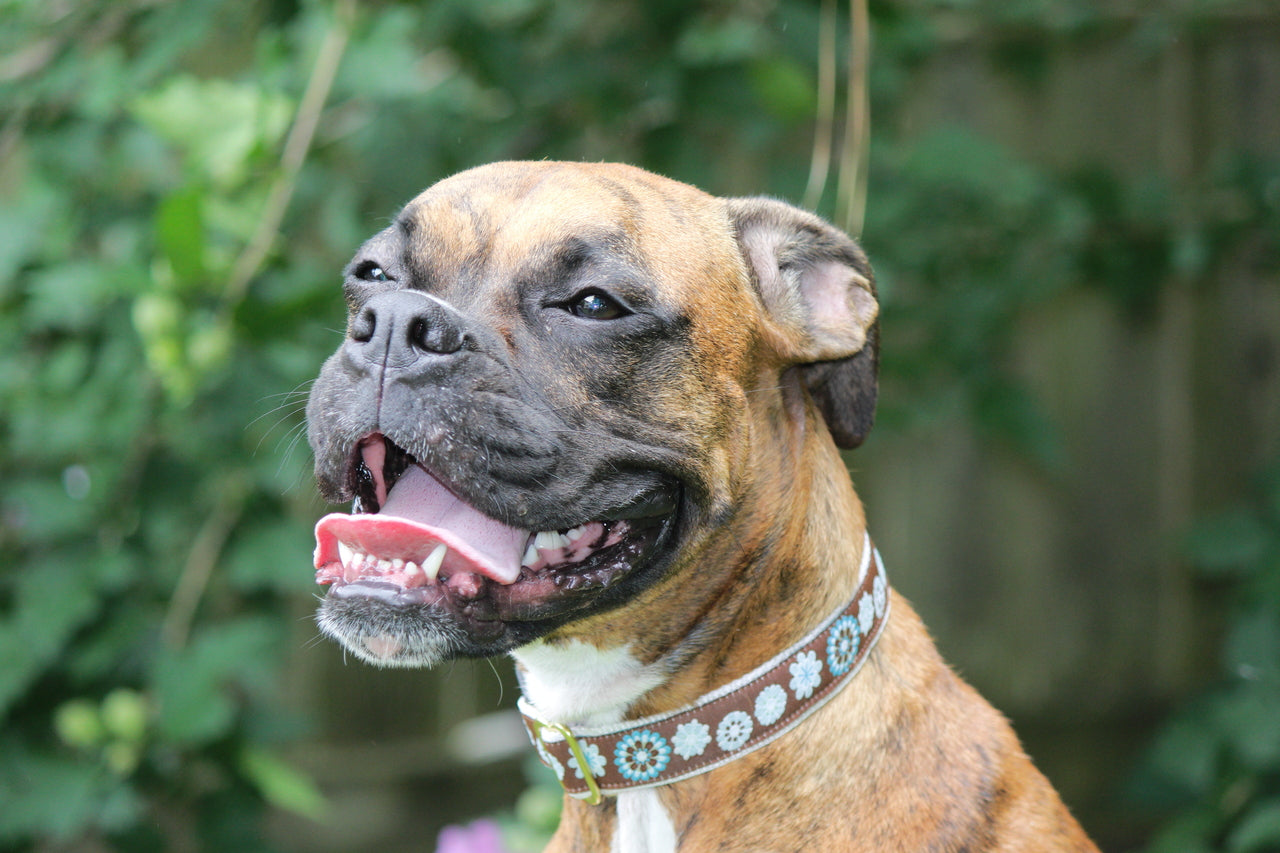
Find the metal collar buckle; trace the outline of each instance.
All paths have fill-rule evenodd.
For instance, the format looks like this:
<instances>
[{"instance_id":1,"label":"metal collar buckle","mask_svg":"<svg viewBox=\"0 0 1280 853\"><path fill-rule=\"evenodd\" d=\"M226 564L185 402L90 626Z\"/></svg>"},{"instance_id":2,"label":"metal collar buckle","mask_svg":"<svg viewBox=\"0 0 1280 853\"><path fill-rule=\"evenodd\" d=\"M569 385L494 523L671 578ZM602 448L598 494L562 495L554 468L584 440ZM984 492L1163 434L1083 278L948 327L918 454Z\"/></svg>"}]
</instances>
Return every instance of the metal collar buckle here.
<instances>
[{"instance_id":1,"label":"metal collar buckle","mask_svg":"<svg viewBox=\"0 0 1280 853\"><path fill-rule=\"evenodd\" d=\"M545 744L563 740L568 746L588 789L587 795L572 795L591 805L599 804L603 799L603 795L590 769L590 765L578 741L566 726L529 717L528 721L532 727L534 737ZM549 731L559 737L549 741L544 733Z\"/></svg>"}]
</instances>

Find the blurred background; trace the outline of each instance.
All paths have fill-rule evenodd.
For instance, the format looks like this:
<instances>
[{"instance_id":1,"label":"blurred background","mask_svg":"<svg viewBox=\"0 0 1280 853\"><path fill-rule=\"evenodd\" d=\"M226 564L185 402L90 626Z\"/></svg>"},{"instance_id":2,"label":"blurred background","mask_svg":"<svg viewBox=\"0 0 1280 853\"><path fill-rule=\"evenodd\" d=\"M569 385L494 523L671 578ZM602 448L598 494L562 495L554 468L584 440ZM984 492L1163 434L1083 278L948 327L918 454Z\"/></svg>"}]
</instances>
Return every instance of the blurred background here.
<instances>
[{"instance_id":1,"label":"blurred background","mask_svg":"<svg viewBox=\"0 0 1280 853\"><path fill-rule=\"evenodd\" d=\"M516 692L508 661L462 662L430 672L380 672L350 660L315 632L311 525L326 510L314 495L301 411L311 377L343 335L339 269L417 191L459 169L499 158L625 160L720 193L805 198L816 131L824 9L819 0L435 0L431 3L197 0L0 0L0 732L0 851L431 851L442 826L492 820L445 836L453 850L480 849L537 849L559 806L509 714ZM949 661L1012 719L1031 754L1105 850L1280 850L1280 10L1267 1L882 0L871 2L870 135L863 242L876 267L883 304L881 410L869 442L846 457L895 585L917 605ZM830 31L841 68L849 61L847 9ZM811 204L836 217L835 172Z\"/></svg>"}]
</instances>

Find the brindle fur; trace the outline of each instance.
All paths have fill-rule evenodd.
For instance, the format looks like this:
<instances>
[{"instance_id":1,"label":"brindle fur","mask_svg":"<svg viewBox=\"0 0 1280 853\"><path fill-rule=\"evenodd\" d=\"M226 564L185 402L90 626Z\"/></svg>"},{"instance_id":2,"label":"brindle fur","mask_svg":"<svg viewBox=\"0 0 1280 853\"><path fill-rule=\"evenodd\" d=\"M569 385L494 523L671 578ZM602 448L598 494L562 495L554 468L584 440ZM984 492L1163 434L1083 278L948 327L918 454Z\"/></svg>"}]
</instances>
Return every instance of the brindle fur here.
<instances>
[{"instance_id":1,"label":"brindle fur","mask_svg":"<svg viewBox=\"0 0 1280 853\"><path fill-rule=\"evenodd\" d=\"M673 709L746 673L794 643L845 600L856 584L866 520L835 443L857 445L870 427L875 398L876 310L871 271L860 249L843 234L810 214L769 199L724 200L630 167L547 163L495 164L444 181L415 200L353 261L394 265L399 284L437 294L485 334L498 382L538 419L536 453L556 461L523 479L512 450L477 455L477 448L508 448L520 427L496 422L475 406L467 423L428 403L409 420L370 423L346 398L347 380L327 366L309 412L319 480L330 498L343 499L342 466L353 442L373 427L398 433L397 442L426 458L488 513L532 529L566 527L631 487L592 486L611 469L648 465L683 484L678 537L660 567L616 595L472 647L449 647L443 654L500 652L538 636L551 646L575 640L607 647L626 642L641 662L662 666L668 677L626 712L633 718ZM704 775L657 789L683 851L1095 850L1024 752L1004 719L946 667L907 601L895 595L885 632L856 679L802 726L772 744ZM646 332L613 347L605 337L573 341L549 332L529 297L583 273L620 283L658 317ZM550 851L596 853L611 846L617 807L568 801ZM446 421L451 454L435 451L446 438L426 423ZM353 287L353 308L366 291Z\"/></svg>"}]
</instances>

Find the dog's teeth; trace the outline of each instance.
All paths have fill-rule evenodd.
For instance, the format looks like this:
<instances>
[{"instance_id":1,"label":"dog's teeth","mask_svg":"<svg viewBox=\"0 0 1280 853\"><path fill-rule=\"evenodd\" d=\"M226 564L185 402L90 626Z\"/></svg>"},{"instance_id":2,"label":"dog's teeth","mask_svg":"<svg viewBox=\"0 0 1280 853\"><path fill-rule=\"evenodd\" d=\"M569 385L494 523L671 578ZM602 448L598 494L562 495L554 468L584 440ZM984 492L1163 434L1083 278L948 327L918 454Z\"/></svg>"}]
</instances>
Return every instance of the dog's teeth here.
<instances>
[{"instance_id":1,"label":"dog's teeth","mask_svg":"<svg viewBox=\"0 0 1280 853\"><path fill-rule=\"evenodd\" d=\"M521 566L530 566L537 562L539 555L536 547L532 540L528 545L521 562Z\"/></svg>"},{"instance_id":2,"label":"dog's teeth","mask_svg":"<svg viewBox=\"0 0 1280 853\"><path fill-rule=\"evenodd\" d=\"M377 561L377 569L380 574L387 574L391 572L393 568L391 561L384 559Z\"/></svg>"},{"instance_id":3,"label":"dog's teeth","mask_svg":"<svg viewBox=\"0 0 1280 853\"><path fill-rule=\"evenodd\" d=\"M391 566L392 570L399 572L405 568L405 561L400 558L396 558L391 561Z\"/></svg>"},{"instance_id":4,"label":"dog's teeth","mask_svg":"<svg viewBox=\"0 0 1280 853\"><path fill-rule=\"evenodd\" d=\"M534 541L534 546L539 549L548 550L552 550L567 547L570 541L564 536L555 531L543 531L536 534Z\"/></svg>"},{"instance_id":5,"label":"dog's teeth","mask_svg":"<svg viewBox=\"0 0 1280 853\"><path fill-rule=\"evenodd\" d=\"M569 543L574 543L584 535L585 535L585 530L581 525L567 530L564 535L567 539Z\"/></svg>"},{"instance_id":6,"label":"dog's teeth","mask_svg":"<svg viewBox=\"0 0 1280 853\"><path fill-rule=\"evenodd\" d=\"M403 572L410 577L415 576L421 572L421 570L417 564L411 561L404 563Z\"/></svg>"},{"instance_id":7,"label":"dog's teeth","mask_svg":"<svg viewBox=\"0 0 1280 853\"><path fill-rule=\"evenodd\" d=\"M338 550L341 564L345 567L351 567L354 560L354 552L352 548L344 543L338 542Z\"/></svg>"},{"instance_id":8,"label":"dog's teeth","mask_svg":"<svg viewBox=\"0 0 1280 853\"><path fill-rule=\"evenodd\" d=\"M442 564L447 552L447 546L441 542L423 562L421 568L424 573L430 581L435 581L439 573Z\"/></svg>"}]
</instances>

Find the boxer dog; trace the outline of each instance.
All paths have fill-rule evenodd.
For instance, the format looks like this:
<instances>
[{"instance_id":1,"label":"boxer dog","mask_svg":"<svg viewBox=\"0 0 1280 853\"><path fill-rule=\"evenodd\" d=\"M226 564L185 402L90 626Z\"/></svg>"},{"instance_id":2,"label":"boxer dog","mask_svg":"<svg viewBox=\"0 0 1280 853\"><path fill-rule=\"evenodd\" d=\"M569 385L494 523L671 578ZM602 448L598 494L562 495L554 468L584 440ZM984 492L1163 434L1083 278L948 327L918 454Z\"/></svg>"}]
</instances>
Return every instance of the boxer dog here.
<instances>
[{"instance_id":1,"label":"boxer dog","mask_svg":"<svg viewBox=\"0 0 1280 853\"><path fill-rule=\"evenodd\" d=\"M513 655L522 687L521 706L538 752L566 786L565 806L552 851L1096 850L1022 750L1008 723L942 662L918 617L889 587L838 448L856 447L872 425L876 394L878 305L868 260L849 237L812 214L773 199L720 199L626 165L495 163L456 175L426 190L360 249L346 271L347 336L314 383L307 412L319 487L326 500L352 503L352 513L327 515L317 526L316 579L329 587L317 617L323 630L361 659L383 666L429 666L459 656Z\"/></svg>"}]
</instances>

